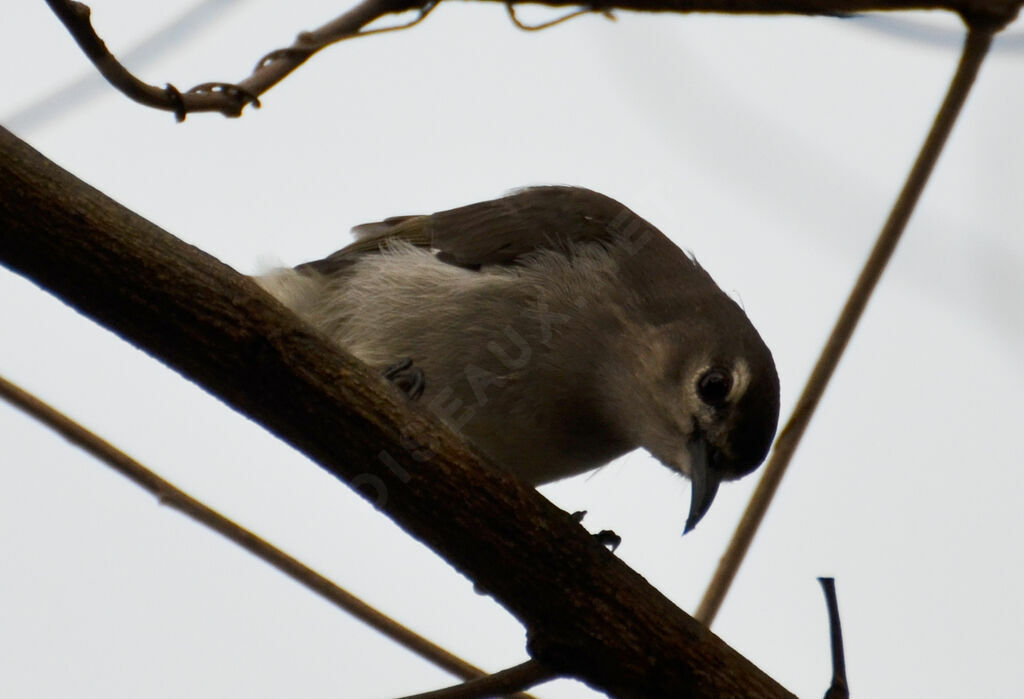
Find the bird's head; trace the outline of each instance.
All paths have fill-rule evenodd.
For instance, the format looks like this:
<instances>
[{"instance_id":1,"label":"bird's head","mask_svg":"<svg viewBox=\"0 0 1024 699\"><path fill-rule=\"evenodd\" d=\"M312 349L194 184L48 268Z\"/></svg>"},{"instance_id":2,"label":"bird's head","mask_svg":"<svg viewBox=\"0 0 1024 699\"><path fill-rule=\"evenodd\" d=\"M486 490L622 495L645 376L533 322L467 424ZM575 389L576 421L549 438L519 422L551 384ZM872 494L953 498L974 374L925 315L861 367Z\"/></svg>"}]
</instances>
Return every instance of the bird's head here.
<instances>
[{"instance_id":1,"label":"bird's head","mask_svg":"<svg viewBox=\"0 0 1024 699\"><path fill-rule=\"evenodd\" d=\"M620 396L620 405L633 413L629 421L632 440L672 469L686 475L692 482L692 497L684 534L694 528L710 507L722 481L735 480L754 471L765 459L776 431L779 413L779 382L772 355L742 310L722 293L722 300L703 304L701 312L652 328L634 348L633 398Z\"/></svg>"}]
</instances>

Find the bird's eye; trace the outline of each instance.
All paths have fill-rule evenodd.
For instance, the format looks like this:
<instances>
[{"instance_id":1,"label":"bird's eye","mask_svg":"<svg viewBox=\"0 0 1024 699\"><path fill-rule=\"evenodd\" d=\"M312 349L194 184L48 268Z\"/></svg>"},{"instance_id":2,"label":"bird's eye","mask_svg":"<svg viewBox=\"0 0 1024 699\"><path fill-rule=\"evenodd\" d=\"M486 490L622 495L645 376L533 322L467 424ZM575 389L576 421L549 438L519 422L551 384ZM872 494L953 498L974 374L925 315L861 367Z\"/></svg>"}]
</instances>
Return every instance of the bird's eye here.
<instances>
[{"instance_id":1,"label":"bird's eye","mask_svg":"<svg viewBox=\"0 0 1024 699\"><path fill-rule=\"evenodd\" d=\"M708 405L714 407L719 407L724 404L731 391L733 383L731 374L722 368L711 368L704 372L697 381L697 392L701 400Z\"/></svg>"}]
</instances>

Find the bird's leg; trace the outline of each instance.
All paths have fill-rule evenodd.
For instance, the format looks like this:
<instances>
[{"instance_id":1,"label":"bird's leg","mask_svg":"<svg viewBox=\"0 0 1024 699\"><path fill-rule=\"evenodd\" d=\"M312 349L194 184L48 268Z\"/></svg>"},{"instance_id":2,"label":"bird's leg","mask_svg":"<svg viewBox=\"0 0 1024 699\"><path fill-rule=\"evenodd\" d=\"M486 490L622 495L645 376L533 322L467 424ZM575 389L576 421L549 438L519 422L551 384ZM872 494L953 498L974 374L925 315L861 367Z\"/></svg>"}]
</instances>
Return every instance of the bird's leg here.
<instances>
[{"instance_id":1,"label":"bird's leg","mask_svg":"<svg viewBox=\"0 0 1024 699\"><path fill-rule=\"evenodd\" d=\"M382 373L383 377L392 383L401 390L412 400L418 400L422 395L425 389L425 375L422 369L414 366L412 358L405 358L385 368Z\"/></svg>"},{"instance_id":2,"label":"bird's leg","mask_svg":"<svg viewBox=\"0 0 1024 699\"><path fill-rule=\"evenodd\" d=\"M611 530L601 530L600 532L591 535L598 544L609 549L613 554L622 541L621 537ZM572 512L569 516L572 521L582 526L582 521L588 512L584 510ZM480 595L490 594L478 584L474 584L474 592Z\"/></svg>"},{"instance_id":3,"label":"bird's leg","mask_svg":"<svg viewBox=\"0 0 1024 699\"><path fill-rule=\"evenodd\" d=\"M614 553L622 541L621 537L612 530L602 530L592 535L599 544L607 548ZM573 512L570 517L573 521L582 526L582 521L587 513L586 510Z\"/></svg>"}]
</instances>

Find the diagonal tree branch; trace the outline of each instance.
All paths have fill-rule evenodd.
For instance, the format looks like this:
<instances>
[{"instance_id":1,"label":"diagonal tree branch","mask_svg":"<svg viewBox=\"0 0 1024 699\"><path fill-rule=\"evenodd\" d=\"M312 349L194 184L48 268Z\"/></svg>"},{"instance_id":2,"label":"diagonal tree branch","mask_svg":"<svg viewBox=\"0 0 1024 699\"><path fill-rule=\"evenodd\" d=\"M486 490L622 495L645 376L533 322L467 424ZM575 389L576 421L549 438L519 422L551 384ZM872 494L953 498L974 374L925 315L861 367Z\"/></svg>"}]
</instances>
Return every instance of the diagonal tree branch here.
<instances>
[{"instance_id":1,"label":"diagonal tree branch","mask_svg":"<svg viewBox=\"0 0 1024 699\"><path fill-rule=\"evenodd\" d=\"M789 697L793 696L676 606L592 538L566 514L523 483L484 462L422 406L408 402L400 392L285 309L245 277L135 215L49 161L7 131L0 131L0 261L164 362L279 436L358 492L503 604L527 629L529 655L555 673L573 677L617 697Z\"/></svg>"},{"instance_id":2,"label":"diagonal tree branch","mask_svg":"<svg viewBox=\"0 0 1024 699\"><path fill-rule=\"evenodd\" d=\"M486 677L486 673L395 621L294 558L163 479L120 450L49 405L0 376L0 398L19 408L150 493L162 504L172 508L221 535L405 648L450 673L465 680ZM512 699L534 699L528 694L514 694Z\"/></svg>"},{"instance_id":3,"label":"diagonal tree branch","mask_svg":"<svg viewBox=\"0 0 1024 699\"><path fill-rule=\"evenodd\" d=\"M750 501L695 613L695 617L710 627L725 597L809 423L887 265L893 254L950 133L992 43L994 28L985 22L971 22L958 66L943 102L897 199L808 379L788 421L777 437L772 452Z\"/></svg>"},{"instance_id":4,"label":"diagonal tree branch","mask_svg":"<svg viewBox=\"0 0 1024 699\"><path fill-rule=\"evenodd\" d=\"M364 0L348 11L318 29L300 33L291 46L270 52L259 60L251 75L238 82L209 82L198 85L183 93L169 83L163 87L147 84L128 71L109 51L91 23L89 6L73 0L45 0L101 74L127 97L147 106L173 112L181 122L188 113L214 111L230 117L240 116L246 105L260 106L259 97L323 48L343 40L410 27L422 21L441 0ZM1015 18L1024 0L601 0L582 4L577 0L533 0L530 4L583 8L551 22L534 27L521 25L514 13L515 0L491 0L505 4L513 22L522 29L542 29L587 12L598 12L610 17L612 10L683 13L704 12L759 14L844 15L873 11L910 10L946 10L959 13L976 24L1000 28ZM418 17L403 25L367 30L367 26L386 15L418 10Z\"/></svg>"}]
</instances>

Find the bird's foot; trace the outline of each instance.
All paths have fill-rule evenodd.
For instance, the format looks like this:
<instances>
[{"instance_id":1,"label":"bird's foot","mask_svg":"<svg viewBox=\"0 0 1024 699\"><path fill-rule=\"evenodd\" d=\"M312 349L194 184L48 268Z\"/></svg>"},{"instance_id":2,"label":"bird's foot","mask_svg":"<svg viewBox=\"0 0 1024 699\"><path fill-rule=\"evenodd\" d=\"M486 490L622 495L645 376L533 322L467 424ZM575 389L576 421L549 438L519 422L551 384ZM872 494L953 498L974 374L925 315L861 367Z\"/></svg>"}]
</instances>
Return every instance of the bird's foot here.
<instances>
[{"instance_id":1,"label":"bird's foot","mask_svg":"<svg viewBox=\"0 0 1024 699\"><path fill-rule=\"evenodd\" d=\"M621 537L612 530L602 530L592 535L595 540L601 545L608 548L613 554L622 541ZM583 510L572 513L570 517L573 521L582 526L582 521L587 513L587 511Z\"/></svg>"},{"instance_id":2,"label":"bird's foot","mask_svg":"<svg viewBox=\"0 0 1024 699\"><path fill-rule=\"evenodd\" d=\"M609 549L613 554L622 542L622 538L612 530L602 530L592 535L596 541L601 545Z\"/></svg>"},{"instance_id":3,"label":"bird's foot","mask_svg":"<svg viewBox=\"0 0 1024 699\"><path fill-rule=\"evenodd\" d=\"M425 375L422 369L414 366L412 358L405 358L386 368L382 373L383 377L392 383L401 390L412 400L418 400L422 395L425 389Z\"/></svg>"}]
</instances>

